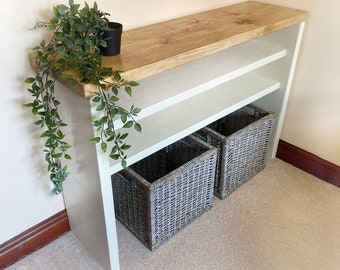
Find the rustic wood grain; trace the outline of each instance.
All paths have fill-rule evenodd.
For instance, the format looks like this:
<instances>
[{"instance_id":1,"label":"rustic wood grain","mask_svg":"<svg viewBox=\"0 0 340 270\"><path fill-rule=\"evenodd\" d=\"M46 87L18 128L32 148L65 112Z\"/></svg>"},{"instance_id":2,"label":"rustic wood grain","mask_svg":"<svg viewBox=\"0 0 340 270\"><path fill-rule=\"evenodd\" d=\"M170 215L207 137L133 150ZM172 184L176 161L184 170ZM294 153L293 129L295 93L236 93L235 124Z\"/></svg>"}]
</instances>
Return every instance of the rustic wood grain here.
<instances>
[{"instance_id":1,"label":"rustic wood grain","mask_svg":"<svg viewBox=\"0 0 340 270\"><path fill-rule=\"evenodd\" d=\"M129 30L123 33L122 40L122 50L120 55L111 57L104 57L103 66L110 66L117 70L124 71L124 76L128 79L139 80L152 75L227 48L300 22L306 20L306 12L283 7L256 2L251 1L191 15L135 29Z\"/></svg>"},{"instance_id":2,"label":"rustic wood grain","mask_svg":"<svg viewBox=\"0 0 340 270\"><path fill-rule=\"evenodd\" d=\"M306 20L308 14L304 11L253 1L248 1L171 20L129 30L123 32L121 53L117 56L103 57L103 66L111 67L115 70L121 71L124 78L128 80L139 80L156 74L233 46L301 22ZM74 88L68 86L76 93L87 98L92 97L96 87L92 85L80 85Z\"/></svg>"}]
</instances>

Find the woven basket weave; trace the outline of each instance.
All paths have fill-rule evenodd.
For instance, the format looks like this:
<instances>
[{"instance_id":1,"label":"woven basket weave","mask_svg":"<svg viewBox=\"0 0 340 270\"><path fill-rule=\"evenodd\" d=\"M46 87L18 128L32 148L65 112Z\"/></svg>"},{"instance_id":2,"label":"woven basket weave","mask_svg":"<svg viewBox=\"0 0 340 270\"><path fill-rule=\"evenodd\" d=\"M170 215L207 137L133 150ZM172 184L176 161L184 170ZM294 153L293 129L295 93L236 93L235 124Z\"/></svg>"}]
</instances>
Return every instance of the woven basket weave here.
<instances>
[{"instance_id":1,"label":"woven basket weave","mask_svg":"<svg viewBox=\"0 0 340 270\"><path fill-rule=\"evenodd\" d=\"M274 114L265 111L253 105L250 104L234 112L202 129L194 134L206 142L214 146L218 149L216 175L214 189L214 195L222 200L259 172L265 168L267 159L268 146L271 136L274 120Z\"/></svg>"},{"instance_id":2,"label":"woven basket weave","mask_svg":"<svg viewBox=\"0 0 340 270\"><path fill-rule=\"evenodd\" d=\"M116 217L126 227L147 247L151 250L155 249L199 216L212 207L212 202L217 153L217 149L191 135L149 156L112 176L112 182Z\"/></svg>"}]
</instances>

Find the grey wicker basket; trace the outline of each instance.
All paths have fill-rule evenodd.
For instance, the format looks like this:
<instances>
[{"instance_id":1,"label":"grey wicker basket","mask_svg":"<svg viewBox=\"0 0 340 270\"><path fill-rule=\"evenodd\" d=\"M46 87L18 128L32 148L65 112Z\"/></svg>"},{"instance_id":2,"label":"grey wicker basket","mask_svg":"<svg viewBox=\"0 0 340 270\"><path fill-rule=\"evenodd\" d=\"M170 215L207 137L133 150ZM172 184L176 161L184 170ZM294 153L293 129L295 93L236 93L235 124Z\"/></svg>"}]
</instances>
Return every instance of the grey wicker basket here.
<instances>
[{"instance_id":1,"label":"grey wicker basket","mask_svg":"<svg viewBox=\"0 0 340 270\"><path fill-rule=\"evenodd\" d=\"M191 135L174 143L136 163L112 176L112 184L114 197L115 213L118 220L128 229L147 247L152 251L174 235L199 216L212 207L213 189L217 155L217 149Z\"/></svg>"},{"instance_id":2,"label":"grey wicker basket","mask_svg":"<svg viewBox=\"0 0 340 270\"><path fill-rule=\"evenodd\" d=\"M222 200L259 172L265 168L267 160L268 145L270 141L275 115L251 104L250 104L219 120L196 132L195 135L214 146L218 149L217 164L216 174L214 188L214 195Z\"/></svg>"}]
</instances>

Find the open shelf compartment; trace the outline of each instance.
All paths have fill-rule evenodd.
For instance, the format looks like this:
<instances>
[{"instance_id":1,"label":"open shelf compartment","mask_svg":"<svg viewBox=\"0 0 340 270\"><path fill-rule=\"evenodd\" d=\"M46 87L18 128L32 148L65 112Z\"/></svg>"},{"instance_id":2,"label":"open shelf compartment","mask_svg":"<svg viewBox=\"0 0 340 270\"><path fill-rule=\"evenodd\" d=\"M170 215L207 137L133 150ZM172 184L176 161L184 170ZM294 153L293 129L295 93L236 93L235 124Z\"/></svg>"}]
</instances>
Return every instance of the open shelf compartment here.
<instances>
[{"instance_id":1,"label":"open shelf compartment","mask_svg":"<svg viewBox=\"0 0 340 270\"><path fill-rule=\"evenodd\" d=\"M140 86L134 89L132 97L127 96L123 90L120 95L119 105L125 108L129 108L133 103L134 106L143 109L135 120L139 120L192 97L211 90L220 85L282 58L286 56L286 50L279 45L267 42L260 39L247 42L238 46L233 47L181 66L161 73L140 81ZM114 123L116 128L121 128L122 124L118 118ZM187 76L190 69L190 77Z\"/></svg>"},{"instance_id":2,"label":"open shelf compartment","mask_svg":"<svg viewBox=\"0 0 340 270\"><path fill-rule=\"evenodd\" d=\"M203 127L236 110L280 88L280 82L253 73L249 73L238 78L225 83L213 88L209 91L199 94L142 119L139 121L143 128L142 132L138 133L133 130L121 129L121 132L130 132L126 142L135 142L131 148L126 151L128 165L132 164L162 148L190 134ZM122 169L119 161L110 160L110 173L112 174ZM215 98L217 97L226 97L224 98Z\"/></svg>"}]
</instances>

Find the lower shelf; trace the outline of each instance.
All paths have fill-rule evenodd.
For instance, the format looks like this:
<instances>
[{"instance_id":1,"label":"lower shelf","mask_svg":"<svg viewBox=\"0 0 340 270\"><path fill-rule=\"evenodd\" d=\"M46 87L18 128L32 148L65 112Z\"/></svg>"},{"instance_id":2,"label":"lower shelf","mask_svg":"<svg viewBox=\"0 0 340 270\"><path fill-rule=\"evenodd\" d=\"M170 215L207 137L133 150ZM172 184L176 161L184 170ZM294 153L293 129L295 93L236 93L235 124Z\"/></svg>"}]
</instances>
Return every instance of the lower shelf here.
<instances>
[{"instance_id":1,"label":"lower shelf","mask_svg":"<svg viewBox=\"0 0 340 270\"><path fill-rule=\"evenodd\" d=\"M126 152L128 156L127 160L128 166L140 160L162 148L186 136L207 125L232 112L280 88L280 82L252 73L245 75L214 88L212 90L193 97L140 120L143 129L142 133L138 133L133 130L125 130L121 132L129 132L127 139L127 143L134 142L131 148ZM122 169L119 161L110 160L110 173L113 174Z\"/></svg>"}]
</instances>

